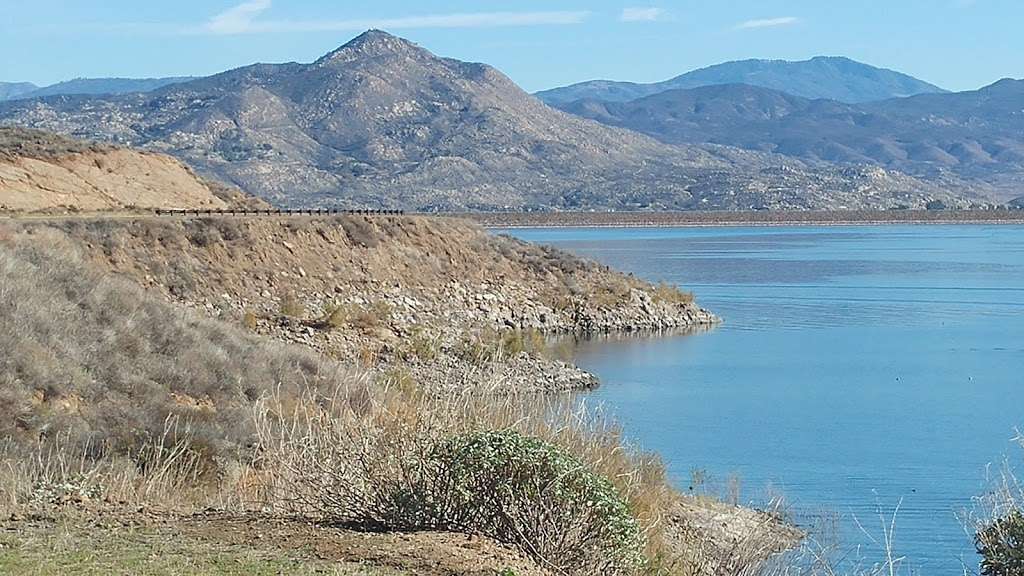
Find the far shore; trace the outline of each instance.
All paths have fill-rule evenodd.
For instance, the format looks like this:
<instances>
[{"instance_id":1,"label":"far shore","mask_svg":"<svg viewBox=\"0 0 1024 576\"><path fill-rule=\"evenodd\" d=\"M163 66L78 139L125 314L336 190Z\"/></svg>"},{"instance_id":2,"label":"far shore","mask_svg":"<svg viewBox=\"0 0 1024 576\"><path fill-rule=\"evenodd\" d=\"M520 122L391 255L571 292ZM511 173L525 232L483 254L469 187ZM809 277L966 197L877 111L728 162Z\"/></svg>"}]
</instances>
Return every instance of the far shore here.
<instances>
[{"instance_id":1,"label":"far shore","mask_svg":"<svg viewBox=\"0 0 1024 576\"><path fill-rule=\"evenodd\" d=\"M713 226L821 226L911 224L1024 224L1024 210L1002 210L930 210L850 211L736 211L690 212L675 211L661 212L493 212L446 214L472 220L488 228L593 227L690 227Z\"/></svg>"}]
</instances>

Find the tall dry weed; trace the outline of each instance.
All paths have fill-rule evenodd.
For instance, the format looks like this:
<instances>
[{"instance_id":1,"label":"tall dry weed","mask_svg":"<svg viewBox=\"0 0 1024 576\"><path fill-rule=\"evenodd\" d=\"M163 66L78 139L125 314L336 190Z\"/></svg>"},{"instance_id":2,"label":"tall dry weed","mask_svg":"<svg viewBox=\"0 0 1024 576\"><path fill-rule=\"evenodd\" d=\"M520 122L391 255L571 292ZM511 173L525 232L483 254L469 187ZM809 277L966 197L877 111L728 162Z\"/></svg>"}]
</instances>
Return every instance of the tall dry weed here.
<instances>
[{"instance_id":1,"label":"tall dry weed","mask_svg":"<svg viewBox=\"0 0 1024 576\"><path fill-rule=\"evenodd\" d=\"M520 397L486 397L474 391L438 395L387 384L341 387L328 397L312 393L299 405L284 406L278 398L267 398L258 411L262 458L260 465L273 472L273 501L285 510L330 521L380 529L459 529L436 515L418 519L410 515L410 495L424 494L424 482L437 482L438 447L451 440L493 431L509 431L516 438L533 439L578 463L596 477L608 479L638 525L648 558L659 556L661 519L672 498L658 459L625 449L618 429L606 419L566 399L540 396ZM582 513L573 515L548 514L532 540L509 536L504 541L522 548L550 566L574 574L616 574L622 567L602 564L585 552L574 558L587 558L571 566L560 565L569 554L549 555L544 543L588 532L583 524L593 517ZM538 493L538 514L543 499Z\"/></svg>"}]
</instances>

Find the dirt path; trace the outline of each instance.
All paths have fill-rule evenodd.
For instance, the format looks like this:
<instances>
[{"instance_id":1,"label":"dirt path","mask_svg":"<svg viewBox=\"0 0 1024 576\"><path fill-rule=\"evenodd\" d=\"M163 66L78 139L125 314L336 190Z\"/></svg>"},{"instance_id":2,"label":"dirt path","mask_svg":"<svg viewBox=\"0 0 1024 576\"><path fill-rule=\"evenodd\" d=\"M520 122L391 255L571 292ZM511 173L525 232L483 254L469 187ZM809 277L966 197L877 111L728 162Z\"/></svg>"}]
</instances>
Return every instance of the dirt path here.
<instances>
[{"instance_id":1,"label":"dirt path","mask_svg":"<svg viewBox=\"0 0 1024 576\"><path fill-rule=\"evenodd\" d=\"M16 516L0 523L0 573L21 576L58 573L71 576L118 574L178 576L197 574L334 574L345 576L496 576L513 573L517 576L546 576L531 560L488 539L448 533L368 533L321 526L307 522L270 516L207 513L190 516L151 512L72 509L54 511L25 517Z\"/></svg>"}]
</instances>

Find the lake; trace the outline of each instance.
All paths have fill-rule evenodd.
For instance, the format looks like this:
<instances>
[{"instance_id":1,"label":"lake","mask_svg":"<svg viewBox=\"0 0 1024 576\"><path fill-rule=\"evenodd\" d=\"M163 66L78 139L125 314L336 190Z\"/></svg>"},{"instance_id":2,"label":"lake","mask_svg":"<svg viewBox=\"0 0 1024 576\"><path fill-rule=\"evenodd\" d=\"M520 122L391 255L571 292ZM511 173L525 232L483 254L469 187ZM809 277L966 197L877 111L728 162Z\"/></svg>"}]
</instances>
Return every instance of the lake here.
<instances>
[{"instance_id":1,"label":"lake","mask_svg":"<svg viewBox=\"0 0 1024 576\"><path fill-rule=\"evenodd\" d=\"M704 470L718 487L731 475L741 480L743 502L763 502L772 493L782 493L799 523L823 514L836 517L842 547L869 562L880 559L880 510L890 516L896 508L895 548L917 572L933 576L962 575L965 563L976 573L978 562L970 536L957 516L990 484L985 478L1006 460L1024 463L1024 452L1012 442L1016 426L1024 426L1024 226L910 225L904 226L521 229L502 231L529 241L554 245L653 281L668 281L695 292L699 303L723 317L724 325L703 333L652 338L621 338L580 342L575 362L602 378L602 385L587 401L601 403L622 423L634 444L662 455L677 486L688 490L694 470Z\"/></svg>"}]
</instances>

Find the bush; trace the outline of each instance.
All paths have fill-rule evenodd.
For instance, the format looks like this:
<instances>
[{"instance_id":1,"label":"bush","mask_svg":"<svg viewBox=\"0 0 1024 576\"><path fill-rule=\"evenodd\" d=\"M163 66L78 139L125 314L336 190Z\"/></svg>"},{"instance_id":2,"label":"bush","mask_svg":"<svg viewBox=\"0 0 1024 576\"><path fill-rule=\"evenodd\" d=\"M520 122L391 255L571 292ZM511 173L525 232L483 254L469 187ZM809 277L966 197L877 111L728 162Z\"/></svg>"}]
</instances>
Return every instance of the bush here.
<instances>
[{"instance_id":1,"label":"bush","mask_svg":"<svg viewBox=\"0 0 1024 576\"><path fill-rule=\"evenodd\" d=\"M442 530L483 535L520 549L557 573L593 576L637 574L666 556L661 532L662 516L672 498L659 462L623 448L618 430L567 401L537 397L485 398L455 391L441 395L412 391L397 381L392 386L382 381L361 390L351 387L329 398L310 398L302 404L277 407L271 398L260 412L261 464L273 478L270 502L288 512L334 524L386 531Z\"/></svg>"},{"instance_id":2,"label":"bush","mask_svg":"<svg viewBox=\"0 0 1024 576\"><path fill-rule=\"evenodd\" d=\"M393 312L392 306L384 301L377 301L366 307L359 307L350 314L349 319L349 323L356 328L366 333L372 333L386 323L390 318Z\"/></svg>"},{"instance_id":3,"label":"bush","mask_svg":"<svg viewBox=\"0 0 1024 576\"><path fill-rule=\"evenodd\" d=\"M247 309L242 316L242 325L250 331L252 332L256 332L258 328L258 318L255 313Z\"/></svg>"},{"instance_id":4,"label":"bush","mask_svg":"<svg viewBox=\"0 0 1024 576\"><path fill-rule=\"evenodd\" d=\"M588 302L592 305L598 308L613 309L620 307L629 302L630 298L629 286L596 286L588 295Z\"/></svg>"},{"instance_id":5,"label":"bush","mask_svg":"<svg viewBox=\"0 0 1024 576\"><path fill-rule=\"evenodd\" d=\"M644 564L644 539L628 505L608 480L592 472L579 460L555 445L510 430L467 433L438 443L423 463L424 476L421 483L396 499L405 504L401 520L410 529L446 529L480 534L515 546L545 562L574 573L583 570L603 574L632 573Z\"/></svg>"},{"instance_id":6,"label":"bush","mask_svg":"<svg viewBox=\"0 0 1024 576\"><path fill-rule=\"evenodd\" d=\"M981 566L981 574L988 576L1018 576L1024 574L1024 512L1014 509L1005 516L996 520L978 532L976 536L976 546L983 559Z\"/></svg>"},{"instance_id":7,"label":"bush","mask_svg":"<svg viewBox=\"0 0 1024 576\"><path fill-rule=\"evenodd\" d=\"M353 216L345 216L337 220L346 234L349 240L353 245L365 248L376 248L380 243L380 237L378 232L372 223L367 219L363 217Z\"/></svg>"},{"instance_id":8,"label":"bush","mask_svg":"<svg viewBox=\"0 0 1024 576\"><path fill-rule=\"evenodd\" d=\"M421 327L417 327L407 338L407 345L402 353L403 358L407 360L412 360L416 359L427 362L435 360L438 356L440 347L439 338L427 334Z\"/></svg>"},{"instance_id":9,"label":"bush","mask_svg":"<svg viewBox=\"0 0 1024 576\"><path fill-rule=\"evenodd\" d=\"M218 322L178 308L124 280L95 271L81 258L76 247L54 233L43 231L34 235L18 234L0 246L0 406L0 439L18 447L51 446L59 435L63 453L89 461L99 450L111 457L129 456L144 466L139 448L165 436L168 418L180 419L182 426L169 432L168 445L187 441L190 450L202 455L204 470L220 469L233 461L249 460L254 434L252 411L256 399L272 391L287 397L311 387L334 386L356 376L308 350L253 337L235 322Z\"/></svg>"},{"instance_id":10,"label":"bush","mask_svg":"<svg viewBox=\"0 0 1024 576\"><path fill-rule=\"evenodd\" d=\"M338 305L329 305L325 310L324 315L319 323L322 327L332 329L338 329L342 327L348 322L349 312L344 306Z\"/></svg>"}]
</instances>

